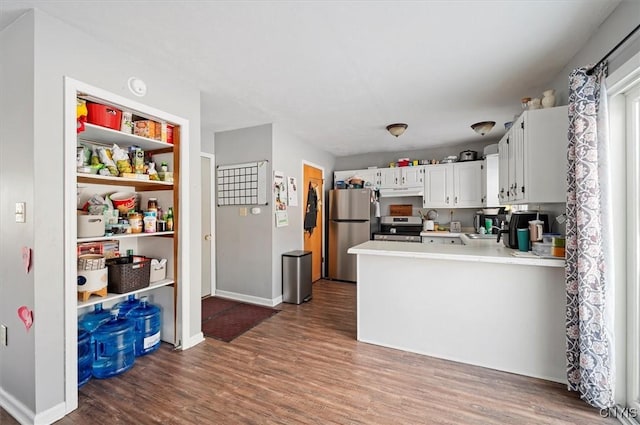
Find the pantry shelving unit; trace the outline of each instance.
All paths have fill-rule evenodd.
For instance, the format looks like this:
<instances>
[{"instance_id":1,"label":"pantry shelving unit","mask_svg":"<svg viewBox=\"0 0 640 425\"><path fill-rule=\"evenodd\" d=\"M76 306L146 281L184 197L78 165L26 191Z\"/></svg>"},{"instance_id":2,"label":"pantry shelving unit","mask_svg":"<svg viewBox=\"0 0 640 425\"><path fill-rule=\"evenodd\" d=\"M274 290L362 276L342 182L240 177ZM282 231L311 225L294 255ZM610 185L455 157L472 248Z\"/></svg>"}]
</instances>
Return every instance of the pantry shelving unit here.
<instances>
[{"instance_id":1,"label":"pantry shelving unit","mask_svg":"<svg viewBox=\"0 0 640 425\"><path fill-rule=\"evenodd\" d=\"M180 174L181 169L188 170L188 156L180 154L188 140L188 120L170 114L70 78L65 78L65 124L64 128L65 158L65 289L65 395L67 412L74 410L78 405L77 382L77 317L95 304L102 303L109 306L132 294L143 293L157 296L163 313L162 321L167 321L172 331L162 337L163 341L182 347L183 338L188 337L189 291L188 279L184 279L189 269L188 262L181 259L188 258L188 244L187 219L180 213L188 204L188 173ZM77 243L97 242L117 239L120 253L132 248L136 254L154 258L167 258L167 275L165 279L151 283L148 287L122 294L109 293L105 296L92 295L85 301L78 301L77 290ZM150 197L157 198L161 206L173 208L174 230L150 233L120 234L78 239L76 218L78 205L94 194L102 196L118 191L133 191L137 195L140 205L144 206ZM155 162L166 161L173 173L173 181L147 180L76 172L76 149L79 143L95 146L111 147L115 144L124 149L135 146L150 154ZM174 125L172 144L87 123L83 132L76 133L76 110L77 98L108 105L144 118Z\"/></svg>"}]
</instances>

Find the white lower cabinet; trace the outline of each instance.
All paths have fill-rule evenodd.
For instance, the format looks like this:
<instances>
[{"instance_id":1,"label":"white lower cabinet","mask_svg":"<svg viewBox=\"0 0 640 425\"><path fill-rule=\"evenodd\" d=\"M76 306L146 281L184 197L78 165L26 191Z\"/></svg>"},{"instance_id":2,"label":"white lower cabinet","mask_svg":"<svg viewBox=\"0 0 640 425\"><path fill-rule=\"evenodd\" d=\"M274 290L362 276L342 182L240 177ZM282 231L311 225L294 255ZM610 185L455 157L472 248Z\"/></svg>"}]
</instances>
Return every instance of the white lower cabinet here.
<instances>
[{"instance_id":1,"label":"white lower cabinet","mask_svg":"<svg viewBox=\"0 0 640 425\"><path fill-rule=\"evenodd\" d=\"M432 236L431 236L421 236L422 243L427 244L438 244L443 245L441 244L458 245L463 245L461 238L457 237Z\"/></svg>"},{"instance_id":2,"label":"white lower cabinet","mask_svg":"<svg viewBox=\"0 0 640 425\"><path fill-rule=\"evenodd\" d=\"M425 184L423 202L423 208L457 208L482 207L482 169L483 161L470 161L465 162L446 164L429 165L425 167Z\"/></svg>"}]
</instances>

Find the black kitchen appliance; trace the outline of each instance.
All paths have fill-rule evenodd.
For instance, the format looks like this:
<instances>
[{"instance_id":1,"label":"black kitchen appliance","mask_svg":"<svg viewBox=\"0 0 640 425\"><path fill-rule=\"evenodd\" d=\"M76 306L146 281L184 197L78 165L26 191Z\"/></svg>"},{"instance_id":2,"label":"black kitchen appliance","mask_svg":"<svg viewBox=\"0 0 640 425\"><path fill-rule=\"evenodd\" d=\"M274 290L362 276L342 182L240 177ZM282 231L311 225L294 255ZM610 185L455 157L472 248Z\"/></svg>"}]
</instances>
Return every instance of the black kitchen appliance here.
<instances>
[{"instance_id":1,"label":"black kitchen appliance","mask_svg":"<svg viewBox=\"0 0 640 425\"><path fill-rule=\"evenodd\" d=\"M503 242L506 247L516 249L518 248L517 229L524 228L528 228L529 223L527 222L538 219L543 221L543 233L547 233L550 229L548 215L541 213L526 211L517 211L512 213L509 221L505 229L501 230L497 237L497 241L499 242L501 237L503 238Z\"/></svg>"},{"instance_id":2,"label":"black kitchen appliance","mask_svg":"<svg viewBox=\"0 0 640 425\"><path fill-rule=\"evenodd\" d=\"M420 232L422 231L422 218L415 216L383 216L380 221L381 225L381 231L373 234L373 240L396 241L421 242Z\"/></svg>"}]
</instances>

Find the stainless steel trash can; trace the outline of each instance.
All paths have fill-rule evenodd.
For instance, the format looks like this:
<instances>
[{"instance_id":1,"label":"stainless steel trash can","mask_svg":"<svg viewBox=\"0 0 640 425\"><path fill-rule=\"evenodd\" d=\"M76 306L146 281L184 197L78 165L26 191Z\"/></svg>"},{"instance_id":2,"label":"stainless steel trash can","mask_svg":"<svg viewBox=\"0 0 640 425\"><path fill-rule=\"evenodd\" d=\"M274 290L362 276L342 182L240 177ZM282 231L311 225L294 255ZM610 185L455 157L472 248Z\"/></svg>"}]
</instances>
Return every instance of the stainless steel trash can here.
<instances>
[{"instance_id":1,"label":"stainless steel trash can","mask_svg":"<svg viewBox=\"0 0 640 425\"><path fill-rule=\"evenodd\" d=\"M300 304L303 302L308 301L312 298L312 255L311 251L297 250L282 254L282 284L283 302L289 303Z\"/></svg>"}]
</instances>

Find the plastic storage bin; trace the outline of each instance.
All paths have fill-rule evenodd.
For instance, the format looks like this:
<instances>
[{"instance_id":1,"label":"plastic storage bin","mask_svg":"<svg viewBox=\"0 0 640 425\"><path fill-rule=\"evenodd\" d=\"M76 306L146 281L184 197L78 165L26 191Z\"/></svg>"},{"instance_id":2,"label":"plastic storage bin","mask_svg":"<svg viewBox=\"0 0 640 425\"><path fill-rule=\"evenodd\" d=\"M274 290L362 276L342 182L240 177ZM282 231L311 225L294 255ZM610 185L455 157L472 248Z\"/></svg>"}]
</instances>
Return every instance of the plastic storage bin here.
<instances>
[{"instance_id":1,"label":"plastic storage bin","mask_svg":"<svg viewBox=\"0 0 640 425\"><path fill-rule=\"evenodd\" d=\"M103 379L118 375L127 371L134 365L135 359L135 337L133 324L128 318L119 318L117 310L111 309L111 320L99 327L93 334L95 345L95 355L92 367L92 373L95 378Z\"/></svg>"},{"instance_id":2,"label":"plastic storage bin","mask_svg":"<svg viewBox=\"0 0 640 425\"><path fill-rule=\"evenodd\" d=\"M121 116L122 114L121 110L105 105L91 102L87 102L86 106L88 111L87 118L87 122L93 124L119 131L121 127Z\"/></svg>"},{"instance_id":3,"label":"plastic storage bin","mask_svg":"<svg viewBox=\"0 0 640 425\"><path fill-rule=\"evenodd\" d=\"M92 348L91 335L88 331L79 328L78 333L78 351L77 355L78 365L78 387L80 387L90 380L92 373L93 352Z\"/></svg>"},{"instance_id":4,"label":"plastic storage bin","mask_svg":"<svg viewBox=\"0 0 640 425\"><path fill-rule=\"evenodd\" d=\"M112 293L117 293L121 294L148 287L150 282L150 258L137 257L123 257L110 259L106 261L108 269L108 291Z\"/></svg>"},{"instance_id":5,"label":"plastic storage bin","mask_svg":"<svg viewBox=\"0 0 640 425\"><path fill-rule=\"evenodd\" d=\"M127 317L133 322L135 338L135 355L138 357L155 351L160 347L161 339L161 312L160 308L148 302L148 297L140 297L140 304L129 312Z\"/></svg>"},{"instance_id":6,"label":"plastic storage bin","mask_svg":"<svg viewBox=\"0 0 640 425\"><path fill-rule=\"evenodd\" d=\"M312 298L312 281L311 272L312 258L311 251L305 251L299 250L288 252L282 255L282 280L283 302L299 304Z\"/></svg>"}]
</instances>

